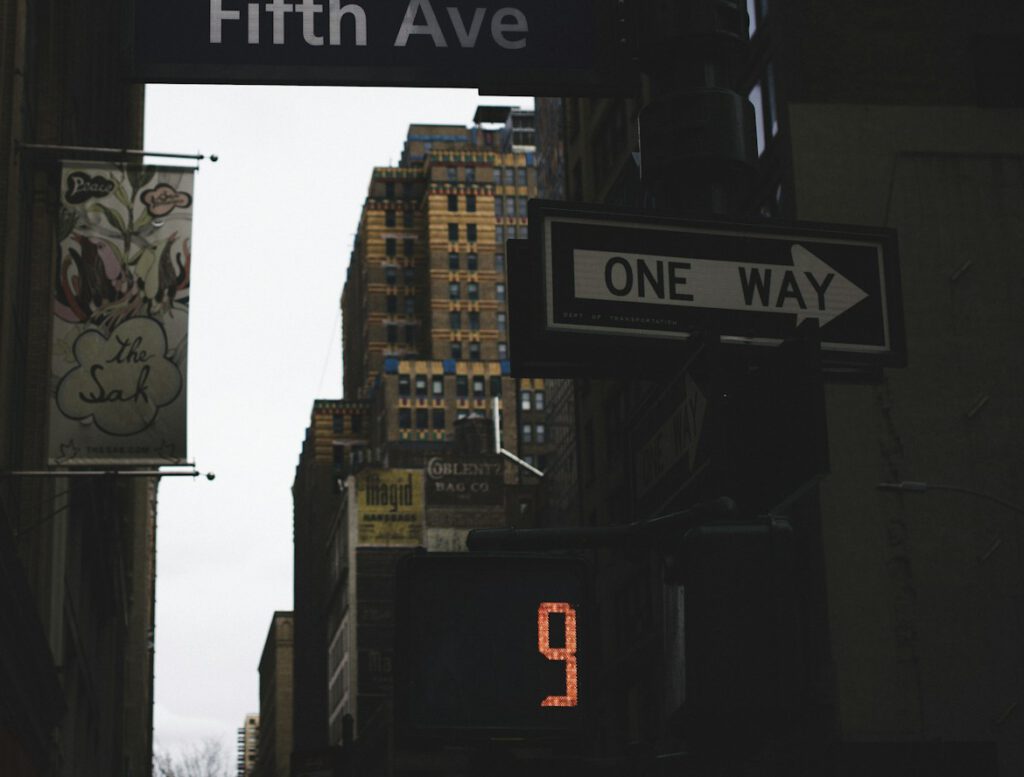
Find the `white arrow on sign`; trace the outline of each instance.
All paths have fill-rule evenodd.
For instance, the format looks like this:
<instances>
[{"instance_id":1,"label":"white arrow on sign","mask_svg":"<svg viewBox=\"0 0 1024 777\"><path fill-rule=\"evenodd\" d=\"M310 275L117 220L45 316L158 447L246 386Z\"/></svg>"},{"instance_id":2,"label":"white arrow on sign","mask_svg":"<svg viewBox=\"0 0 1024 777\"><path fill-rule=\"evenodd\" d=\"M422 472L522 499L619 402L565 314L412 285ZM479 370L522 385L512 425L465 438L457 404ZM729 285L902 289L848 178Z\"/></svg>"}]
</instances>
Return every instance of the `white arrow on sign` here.
<instances>
[{"instance_id":1,"label":"white arrow on sign","mask_svg":"<svg viewBox=\"0 0 1024 777\"><path fill-rule=\"evenodd\" d=\"M798 324L808 318L815 318L823 326L866 298L867 294L804 247L795 243L791 248L792 266L610 252L581 249L574 249L575 298L653 305L674 305L713 309L796 314Z\"/></svg>"}]
</instances>

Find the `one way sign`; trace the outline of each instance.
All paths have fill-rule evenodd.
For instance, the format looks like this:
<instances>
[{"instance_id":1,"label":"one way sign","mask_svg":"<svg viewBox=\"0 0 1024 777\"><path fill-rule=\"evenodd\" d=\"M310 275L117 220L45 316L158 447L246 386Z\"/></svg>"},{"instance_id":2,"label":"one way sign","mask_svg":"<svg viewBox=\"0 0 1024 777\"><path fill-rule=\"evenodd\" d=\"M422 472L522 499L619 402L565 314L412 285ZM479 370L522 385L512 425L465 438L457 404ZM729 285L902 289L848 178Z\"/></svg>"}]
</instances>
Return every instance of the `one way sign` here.
<instances>
[{"instance_id":1,"label":"one way sign","mask_svg":"<svg viewBox=\"0 0 1024 777\"><path fill-rule=\"evenodd\" d=\"M579 205L535 200L531 202L531 254L541 260L545 331L635 338L685 340L702 331L714 331L726 342L772 346L790 336L805 319L815 319L820 327L823 352L852 361L897 366L906 363L896 238L893 230L800 223L680 220Z\"/></svg>"}]
</instances>

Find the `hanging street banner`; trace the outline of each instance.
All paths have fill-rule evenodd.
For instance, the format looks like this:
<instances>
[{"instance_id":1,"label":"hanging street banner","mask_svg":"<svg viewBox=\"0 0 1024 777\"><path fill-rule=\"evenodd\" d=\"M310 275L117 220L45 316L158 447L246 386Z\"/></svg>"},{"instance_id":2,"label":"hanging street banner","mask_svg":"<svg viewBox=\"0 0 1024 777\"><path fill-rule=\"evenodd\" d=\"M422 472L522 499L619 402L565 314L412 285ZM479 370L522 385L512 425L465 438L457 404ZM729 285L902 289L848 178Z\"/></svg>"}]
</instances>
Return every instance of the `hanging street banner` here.
<instances>
[{"instance_id":1,"label":"hanging street banner","mask_svg":"<svg viewBox=\"0 0 1024 777\"><path fill-rule=\"evenodd\" d=\"M609 208L533 200L530 205L530 288L516 289L510 280L510 298L528 294L541 296L539 328L546 334L625 339L629 341L686 341L697 334L715 335L728 343L771 347L793 336L800 323L813 318L818 324L824 360L900 367L906 361L896 237L893 230L803 223L687 220L616 211Z\"/></svg>"},{"instance_id":2,"label":"hanging street banner","mask_svg":"<svg viewBox=\"0 0 1024 777\"><path fill-rule=\"evenodd\" d=\"M193 169L131 166L90 162L64 162L62 168L58 248L53 296L49 431L49 461L54 465L125 464L151 466L186 462L186 388Z\"/></svg>"},{"instance_id":3,"label":"hanging street banner","mask_svg":"<svg viewBox=\"0 0 1024 777\"><path fill-rule=\"evenodd\" d=\"M366 469L356 476L356 502L358 512L356 546L413 547L424 545L425 504L424 499L424 475L422 469Z\"/></svg>"},{"instance_id":4,"label":"hanging street banner","mask_svg":"<svg viewBox=\"0 0 1024 777\"><path fill-rule=\"evenodd\" d=\"M491 93L562 94L605 92L624 82L629 62L618 26L619 9L615 0L504 0L500 3L471 0L374 0L368 3L339 0L189 0L185 2L133 0L133 73L137 79L150 82L324 84L429 87L474 87Z\"/></svg>"}]
</instances>

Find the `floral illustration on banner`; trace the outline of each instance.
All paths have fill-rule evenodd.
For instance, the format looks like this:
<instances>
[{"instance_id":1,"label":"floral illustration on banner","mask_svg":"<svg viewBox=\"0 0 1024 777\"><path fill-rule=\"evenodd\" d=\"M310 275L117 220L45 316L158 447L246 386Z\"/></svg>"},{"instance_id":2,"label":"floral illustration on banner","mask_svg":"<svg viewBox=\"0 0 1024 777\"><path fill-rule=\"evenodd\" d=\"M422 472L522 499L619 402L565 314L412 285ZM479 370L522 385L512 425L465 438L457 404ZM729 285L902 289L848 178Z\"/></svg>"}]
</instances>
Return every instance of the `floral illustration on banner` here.
<instances>
[{"instance_id":1,"label":"floral illustration on banner","mask_svg":"<svg viewBox=\"0 0 1024 777\"><path fill-rule=\"evenodd\" d=\"M190 194L178 191L166 181L143 192L157 171L151 166L112 171L110 177L77 171L67 174L64 200L71 206L62 208L59 238L60 248L54 293L56 315L68 323L90 323L109 335L120 323L137 316L159 317L187 309L191 255L190 239L172 231L167 235L162 219L178 208L188 208L192 202Z\"/></svg>"},{"instance_id":2,"label":"floral illustration on banner","mask_svg":"<svg viewBox=\"0 0 1024 777\"><path fill-rule=\"evenodd\" d=\"M63 420L55 430L52 455L58 462L92 456L162 455L171 458L183 455L183 435L178 443L138 437L132 443L112 444L96 433L124 439L155 427L160 409L183 403L191 256L191 193L179 190L172 181L191 180L191 174L169 168L89 165L65 167L58 232L58 247L54 288L54 348L53 399ZM183 406L171 414L183 418Z\"/></svg>"}]
</instances>

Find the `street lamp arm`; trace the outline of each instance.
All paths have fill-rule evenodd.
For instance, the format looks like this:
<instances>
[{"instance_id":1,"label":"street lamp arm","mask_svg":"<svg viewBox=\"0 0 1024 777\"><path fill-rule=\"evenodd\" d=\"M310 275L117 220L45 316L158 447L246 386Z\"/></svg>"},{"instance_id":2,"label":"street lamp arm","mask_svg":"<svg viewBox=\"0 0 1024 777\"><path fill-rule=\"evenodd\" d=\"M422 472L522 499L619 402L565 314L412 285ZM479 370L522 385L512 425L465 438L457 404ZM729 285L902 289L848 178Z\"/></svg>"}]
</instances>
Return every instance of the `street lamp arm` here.
<instances>
[{"instance_id":1,"label":"street lamp arm","mask_svg":"<svg viewBox=\"0 0 1024 777\"><path fill-rule=\"evenodd\" d=\"M880 490L890 490L919 493L929 491L943 491L967 494L990 501L1019 514L1024 515L1024 508L1014 504L994 495L968 488L944 484L936 484L917 481L901 481L893 483L881 482L875 486Z\"/></svg>"}]
</instances>

